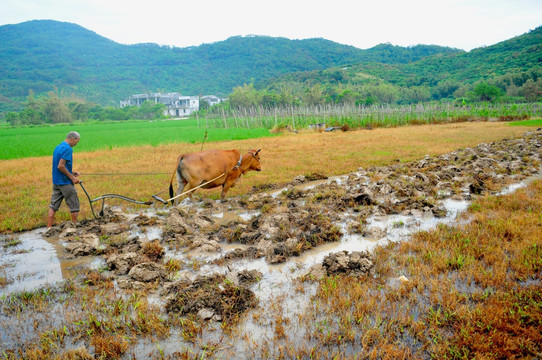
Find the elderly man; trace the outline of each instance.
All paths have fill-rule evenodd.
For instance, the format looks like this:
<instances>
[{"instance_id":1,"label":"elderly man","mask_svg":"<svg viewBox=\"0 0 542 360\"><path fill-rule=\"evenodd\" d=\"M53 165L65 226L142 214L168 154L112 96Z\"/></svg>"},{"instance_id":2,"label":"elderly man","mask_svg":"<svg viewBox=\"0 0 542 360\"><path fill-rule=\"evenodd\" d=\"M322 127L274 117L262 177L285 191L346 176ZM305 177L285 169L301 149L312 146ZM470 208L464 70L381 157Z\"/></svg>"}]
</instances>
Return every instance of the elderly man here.
<instances>
[{"instance_id":1,"label":"elderly man","mask_svg":"<svg viewBox=\"0 0 542 360\"><path fill-rule=\"evenodd\" d=\"M66 139L55 148L53 155L52 170L53 190L47 218L47 227L51 228L54 220L55 214L58 210L63 199L64 199L70 210L71 214L71 219L75 224L78 215L80 203L74 184L79 183L79 172L72 171L73 157L72 159L73 149L80 140L80 134L74 131L67 133Z\"/></svg>"}]
</instances>

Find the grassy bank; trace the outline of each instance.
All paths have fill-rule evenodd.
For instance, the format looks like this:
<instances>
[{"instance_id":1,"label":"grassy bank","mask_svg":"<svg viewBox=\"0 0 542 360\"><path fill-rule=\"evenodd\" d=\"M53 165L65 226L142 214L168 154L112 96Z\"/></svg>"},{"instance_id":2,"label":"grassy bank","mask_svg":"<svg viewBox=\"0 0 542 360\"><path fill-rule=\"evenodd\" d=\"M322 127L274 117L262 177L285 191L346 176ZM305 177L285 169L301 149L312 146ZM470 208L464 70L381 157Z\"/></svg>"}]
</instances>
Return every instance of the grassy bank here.
<instances>
[{"instance_id":1,"label":"grassy bank","mask_svg":"<svg viewBox=\"0 0 542 360\"><path fill-rule=\"evenodd\" d=\"M251 148L261 148L262 171L247 173L227 195L236 196L249 193L253 186L261 186L269 184L284 184L300 174L321 173L329 176L347 173L361 167L389 164L395 161L409 161L422 158L425 154L436 155L462 148L521 134L530 129L521 126L511 127L506 123L477 122L440 125L412 126L329 133L307 132L298 134L288 133L281 136L244 140L206 143L203 149L239 149L244 152ZM115 193L141 200L150 200L150 196L167 188L176 163L177 156L184 152L199 151L202 145L182 143L156 146L145 146L108 149L90 152L82 152L78 145L74 150L74 170L80 171L86 188L93 198L108 193ZM19 231L44 225L51 192L50 168L51 156L0 161L0 232ZM92 217L88 203L79 189L82 206L81 218ZM106 175L102 176L92 175L106 173L160 173L156 175L116 176ZM67 220L69 215L64 204L57 216L58 221ZM218 197L219 189L195 192L205 196ZM107 200L112 204L121 202Z\"/></svg>"},{"instance_id":2,"label":"grassy bank","mask_svg":"<svg viewBox=\"0 0 542 360\"><path fill-rule=\"evenodd\" d=\"M530 119L532 120L517 121L511 122L510 125L513 126L525 126L542 127L542 119Z\"/></svg>"}]
</instances>

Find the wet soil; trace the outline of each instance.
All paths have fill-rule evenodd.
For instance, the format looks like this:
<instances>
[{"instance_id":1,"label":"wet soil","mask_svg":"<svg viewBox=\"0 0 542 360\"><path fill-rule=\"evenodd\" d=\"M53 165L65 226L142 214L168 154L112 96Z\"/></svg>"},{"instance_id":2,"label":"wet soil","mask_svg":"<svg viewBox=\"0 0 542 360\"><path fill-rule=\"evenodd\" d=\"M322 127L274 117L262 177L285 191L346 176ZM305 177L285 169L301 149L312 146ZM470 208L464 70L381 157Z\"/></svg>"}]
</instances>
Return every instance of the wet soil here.
<instances>
[{"instance_id":1,"label":"wet soil","mask_svg":"<svg viewBox=\"0 0 542 360\"><path fill-rule=\"evenodd\" d=\"M85 267L99 269L114 282L119 291L145 291L168 314L192 316L200 321L220 322L241 316L249 311L261 311L281 294L283 307L291 318L303 311L303 305L315 290L312 281L327 275L370 276L373 266L370 249L386 242L406 239L413 232L433 227L439 223L457 223L456 215L467 207L472 197L509 191L528 178L539 177L542 158L542 131L535 131L518 138L506 139L433 157L428 155L418 161L363 169L338 177L328 178L323 174L301 175L279 190L271 184L264 189L275 191L228 199L225 203L206 199L193 203L186 199L177 207L154 208L134 214L115 208L107 208L102 218L73 224L68 222L47 231L40 229L18 235L21 244L3 247L0 268L5 280L0 285L0 293L6 294L33 290L46 284L59 282L70 273ZM247 318L243 325L244 331L254 337L267 336L265 324ZM294 295L295 279L307 280L305 301ZM241 343L231 346L232 352L243 351Z\"/></svg>"}]
</instances>

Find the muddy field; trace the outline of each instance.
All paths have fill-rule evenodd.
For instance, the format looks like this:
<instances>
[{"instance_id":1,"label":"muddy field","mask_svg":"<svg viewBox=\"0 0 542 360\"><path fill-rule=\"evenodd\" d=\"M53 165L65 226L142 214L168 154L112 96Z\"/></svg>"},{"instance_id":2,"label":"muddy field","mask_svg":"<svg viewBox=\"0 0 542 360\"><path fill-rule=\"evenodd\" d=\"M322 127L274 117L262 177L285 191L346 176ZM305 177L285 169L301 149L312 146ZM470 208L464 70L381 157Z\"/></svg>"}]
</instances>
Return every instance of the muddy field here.
<instances>
[{"instance_id":1,"label":"muddy field","mask_svg":"<svg viewBox=\"0 0 542 360\"><path fill-rule=\"evenodd\" d=\"M30 344L38 344L44 339L39 334L47 328L67 327L61 347L50 351L59 356L66 351L77 352L79 358L102 356L106 358L189 357L203 354L219 358L252 358L259 347L269 346L268 356L275 357L281 350L274 313L279 311L285 320L283 330L288 338L304 331L299 320L315 292L320 279L334 275L359 277L376 276L371 251L376 246L407 239L414 232L434 228L438 223L453 224L459 222L457 215L466 209L473 197L513 191L531 179L540 178L540 163L542 159L542 131L533 131L522 136L459 150L436 157L427 156L417 161L363 169L338 177L328 178L323 174L300 175L284 188L277 189L270 185L254 189L253 194L220 202L208 199L192 202L186 200L176 207L152 208L139 212L108 206L101 218L74 224L68 222L47 231L41 229L2 238L3 249L0 264L2 302L0 320L0 351L15 357L24 354ZM89 335L78 334L77 323L86 309L58 301L62 306L20 313L9 311L13 296L46 287L54 299L67 297L68 287L96 288L95 296L126 298L143 296L164 323L169 319L188 319L199 328L193 336L186 336L186 326L173 321L163 334L137 334L125 339L126 347L116 353L106 351ZM389 281L391 286L407 279L397 278ZM105 281L110 285L103 290L98 290Z\"/></svg>"}]
</instances>

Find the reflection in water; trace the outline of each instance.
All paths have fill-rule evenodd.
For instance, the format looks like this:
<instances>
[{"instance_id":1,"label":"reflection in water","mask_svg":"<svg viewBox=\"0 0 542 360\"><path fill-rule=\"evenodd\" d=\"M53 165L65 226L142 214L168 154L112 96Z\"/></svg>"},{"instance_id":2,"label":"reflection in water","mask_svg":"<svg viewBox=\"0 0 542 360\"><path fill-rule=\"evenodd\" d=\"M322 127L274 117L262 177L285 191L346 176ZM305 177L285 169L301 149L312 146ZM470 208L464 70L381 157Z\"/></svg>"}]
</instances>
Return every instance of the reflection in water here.
<instances>
[{"instance_id":1,"label":"reflection in water","mask_svg":"<svg viewBox=\"0 0 542 360\"><path fill-rule=\"evenodd\" d=\"M0 289L0 295L24 291L31 291L47 285L52 285L64 279L70 275L75 271L85 266L96 267L103 263L103 259L92 256L73 258L67 257L62 244L56 239L48 239L43 236L45 229L43 228L31 231L22 233L17 237L21 242L19 245L4 249L0 260L0 268L4 269L8 284L4 287Z\"/></svg>"},{"instance_id":2,"label":"reflection in water","mask_svg":"<svg viewBox=\"0 0 542 360\"><path fill-rule=\"evenodd\" d=\"M241 220L246 222L251 220L261 214L259 211L225 211L221 212L213 213L212 216L213 220L220 224L226 224L233 221L238 222Z\"/></svg>"}]
</instances>

